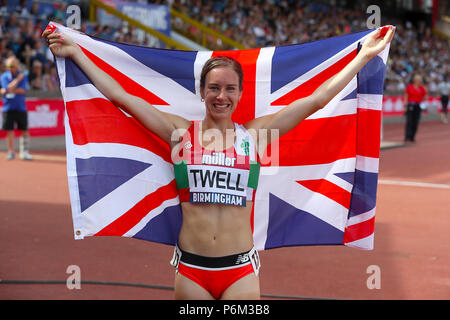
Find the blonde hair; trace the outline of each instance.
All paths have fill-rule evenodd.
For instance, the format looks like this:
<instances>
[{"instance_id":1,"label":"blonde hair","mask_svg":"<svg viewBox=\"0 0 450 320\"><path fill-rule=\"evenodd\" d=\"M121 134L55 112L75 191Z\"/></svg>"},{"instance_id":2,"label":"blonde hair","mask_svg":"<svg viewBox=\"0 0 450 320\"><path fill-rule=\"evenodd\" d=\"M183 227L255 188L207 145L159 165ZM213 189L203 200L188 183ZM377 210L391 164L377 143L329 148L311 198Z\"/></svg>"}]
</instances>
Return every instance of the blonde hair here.
<instances>
[{"instance_id":1,"label":"blonde hair","mask_svg":"<svg viewBox=\"0 0 450 320\"><path fill-rule=\"evenodd\" d=\"M15 56L11 56L7 58L5 62L6 66L6 67L10 67L14 65L18 67L19 67L19 61Z\"/></svg>"}]
</instances>

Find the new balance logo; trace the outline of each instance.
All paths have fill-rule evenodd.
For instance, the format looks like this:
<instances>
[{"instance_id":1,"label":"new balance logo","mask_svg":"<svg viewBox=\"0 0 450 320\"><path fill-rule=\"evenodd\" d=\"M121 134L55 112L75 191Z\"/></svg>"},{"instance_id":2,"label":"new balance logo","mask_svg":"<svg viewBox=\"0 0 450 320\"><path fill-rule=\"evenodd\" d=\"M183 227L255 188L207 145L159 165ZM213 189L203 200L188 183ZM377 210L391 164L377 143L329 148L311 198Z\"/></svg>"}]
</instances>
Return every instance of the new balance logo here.
<instances>
[{"instance_id":1,"label":"new balance logo","mask_svg":"<svg viewBox=\"0 0 450 320\"><path fill-rule=\"evenodd\" d=\"M236 260L236 264L235 262L236 266L238 264L242 264L247 262L251 259L250 258L248 254L241 254L240 256L239 254Z\"/></svg>"}]
</instances>

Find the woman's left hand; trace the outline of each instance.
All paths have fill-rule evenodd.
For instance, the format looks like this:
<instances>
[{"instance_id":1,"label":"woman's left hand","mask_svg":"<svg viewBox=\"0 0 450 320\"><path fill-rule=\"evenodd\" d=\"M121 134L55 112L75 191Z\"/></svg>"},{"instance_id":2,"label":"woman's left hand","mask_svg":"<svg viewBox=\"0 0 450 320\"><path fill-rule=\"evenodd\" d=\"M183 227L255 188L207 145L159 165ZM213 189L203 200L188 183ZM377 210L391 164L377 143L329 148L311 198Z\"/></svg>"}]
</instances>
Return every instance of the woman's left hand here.
<instances>
[{"instance_id":1,"label":"woman's left hand","mask_svg":"<svg viewBox=\"0 0 450 320\"><path fill-rule=\"evenodd\" d=\"M384 36L380 36L383 28L379 28L371 34L369 36L364 42L359 53L361 55L370 59L374 57L379 53L384 50L387 44L391 42L395 33L396 27L394 26L389 26L387 31Z\"/></svg>"}]
</instances>

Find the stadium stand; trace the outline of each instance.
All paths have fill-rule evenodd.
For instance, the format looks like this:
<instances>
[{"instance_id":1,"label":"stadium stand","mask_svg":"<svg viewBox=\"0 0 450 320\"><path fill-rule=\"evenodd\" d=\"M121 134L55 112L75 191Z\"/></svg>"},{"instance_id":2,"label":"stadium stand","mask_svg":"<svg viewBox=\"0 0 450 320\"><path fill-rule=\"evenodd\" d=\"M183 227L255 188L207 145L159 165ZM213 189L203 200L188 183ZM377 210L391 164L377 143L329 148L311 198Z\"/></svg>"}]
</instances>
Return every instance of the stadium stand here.
<instances>
[{"instance_id":1,"label":"stadium stand","mask_svg":"<svg viewBox=\"0 0 450 320\"><path fill-rule=\"evenodd\" d=\"M147 3L171 6L185 15L249 48L285 45L308 42L354 32L365 30L367 15L365 11L368 4L359 3L350 8L331 4L340 1L323 1L261 0L155 0ZM82 13L81 31L103 39L141 45L151 45L148 36L140 40L133 26L126 24L116 28L88 21L88 1L45 1L1 0L0 5L0 72L5 70L4 59L14 54L19 58L31 81L36 77L34 65L42 66L42 85L32 91L58 91L52 56L45 42L41 40L40 34L50 20L64 23L66 7L70 4L81 5ZM397 17L385 17L382 12L382 24L393 24L397 26L397 33L391 48L389 63L385 80L385 90L389 93L402 93L414 73L418 72L422 74L424 81L431 93L435 92L439 83L449 72L449 40L433 33L429 26ZM176 18L172 18L172 28L193 40L201 42L199 29ZM208 35L205 47L211 49L231 49L218 38Z\"/></svg>"}]
</instances>

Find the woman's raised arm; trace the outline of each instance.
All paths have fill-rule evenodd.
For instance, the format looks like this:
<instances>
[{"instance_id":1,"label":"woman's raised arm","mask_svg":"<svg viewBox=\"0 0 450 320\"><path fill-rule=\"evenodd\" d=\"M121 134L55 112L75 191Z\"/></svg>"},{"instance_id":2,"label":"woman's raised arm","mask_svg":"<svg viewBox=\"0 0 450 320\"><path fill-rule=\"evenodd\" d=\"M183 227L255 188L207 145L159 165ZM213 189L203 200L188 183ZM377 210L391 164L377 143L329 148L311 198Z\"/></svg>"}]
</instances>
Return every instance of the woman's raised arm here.
<instances>
[{"instance_id":1,"label":"woman's raised arm","mask_svg":"<svg viewBox=\"0 0 450 320\"><path fill-rule=\"evenodd\" d=\"M326 81L315 90L310 96L297 100L293 102L285 108L276 113L255 119L246 124L246 128L261 129L274 129L279 130L279 136L281 136L294 128L303 120L323 107L338 94L365 65L371 59L381 52L392 39L396 28L391 26L384 36L381 35L381 28L374 32L367 38L356 57L349 63L338 73Z\"/></svg>"},{"instance_id":2,"label":"woman's raised arm","mask_svg":"<svg viewBox=\"0 0 450 320\"><path fill-rule=\"evenodd\" d=\"M79 46L67 35L56 32L46 29L41 36L49 41L49 48L55 56L71 58L87 76L98 90L108 99L117 106L121 108L139 121L145 127L157 135L170 145L172 145L171 136L174 130L180 128L187 128L191 125L190 121L181 117L163 112L159 110L144 100L128 93L122 88L120 84L105 72L94 64L83 52Z\"/></svg>"}]
</instances>

